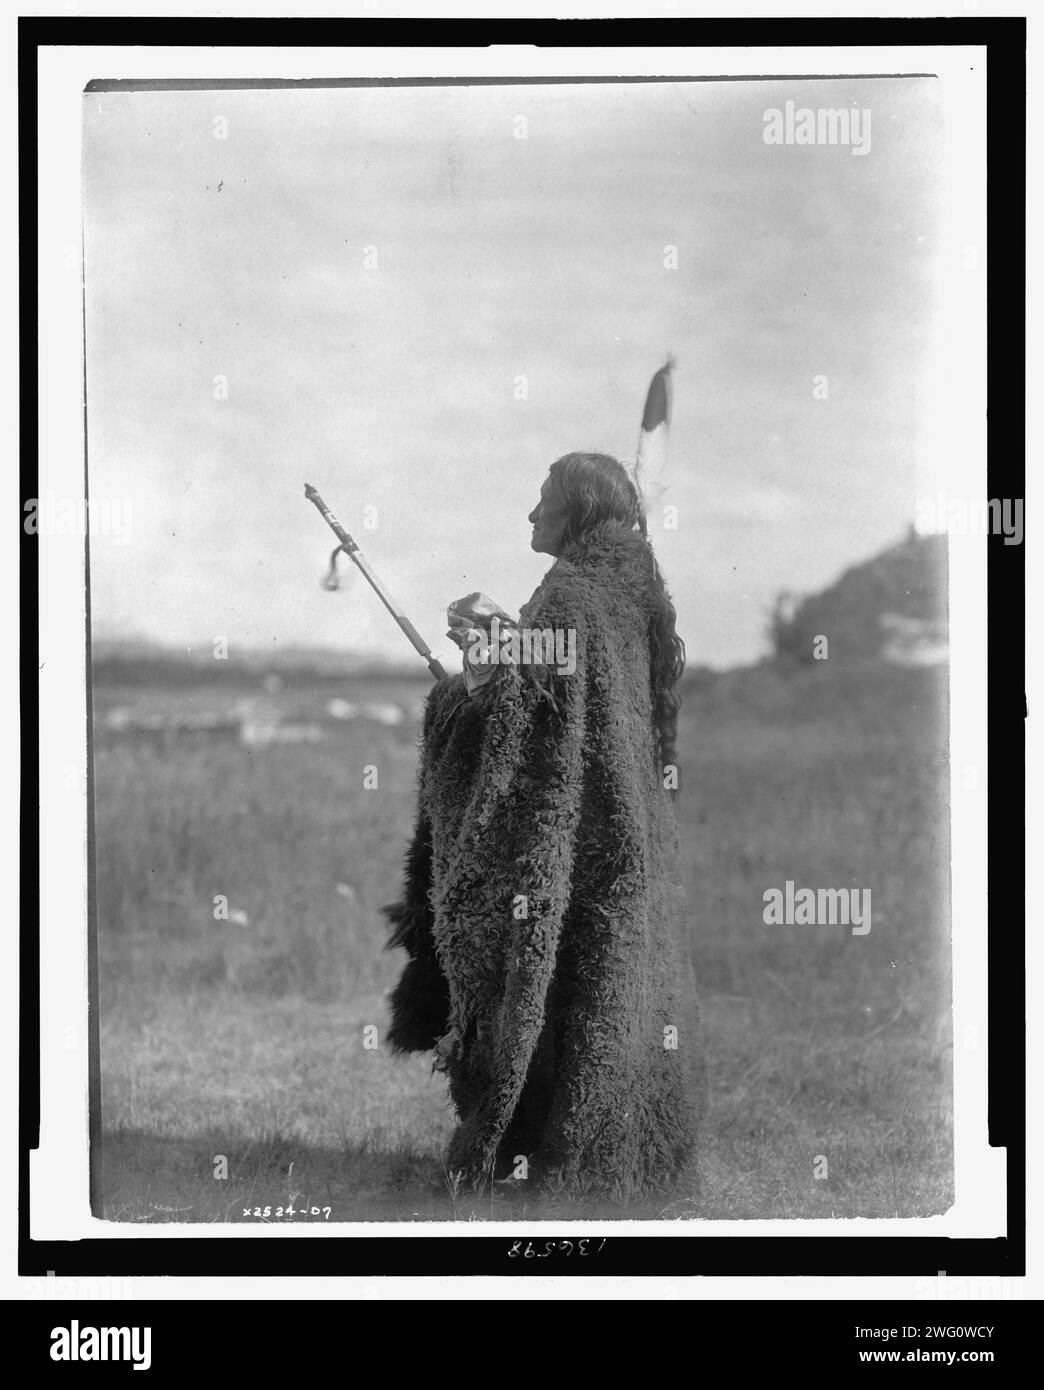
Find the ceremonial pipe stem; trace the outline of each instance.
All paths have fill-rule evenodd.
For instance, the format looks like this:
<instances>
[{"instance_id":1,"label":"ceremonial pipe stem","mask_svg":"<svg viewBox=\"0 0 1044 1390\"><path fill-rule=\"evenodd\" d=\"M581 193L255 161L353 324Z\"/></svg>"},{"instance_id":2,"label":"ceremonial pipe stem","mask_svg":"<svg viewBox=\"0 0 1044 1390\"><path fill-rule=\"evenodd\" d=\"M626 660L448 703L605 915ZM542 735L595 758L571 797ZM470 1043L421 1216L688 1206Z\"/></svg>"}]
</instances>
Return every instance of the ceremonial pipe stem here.
<instances>
[{"instance_id":1,"label":"ceremonial pipe stem","mask_svg":"<svg viewBox=\"0 0 1044 1390\"><path fill-rule=\"evenodd\" d=\"M361 571L384 605L415 649L426 662L435 679L444 679L448 675L439 661L435 658L419 633L372 570L356 543L329 508L315 488L305 484L305 495L317 508L338 539L343 550Z\"/></svg>"}]
</instances>

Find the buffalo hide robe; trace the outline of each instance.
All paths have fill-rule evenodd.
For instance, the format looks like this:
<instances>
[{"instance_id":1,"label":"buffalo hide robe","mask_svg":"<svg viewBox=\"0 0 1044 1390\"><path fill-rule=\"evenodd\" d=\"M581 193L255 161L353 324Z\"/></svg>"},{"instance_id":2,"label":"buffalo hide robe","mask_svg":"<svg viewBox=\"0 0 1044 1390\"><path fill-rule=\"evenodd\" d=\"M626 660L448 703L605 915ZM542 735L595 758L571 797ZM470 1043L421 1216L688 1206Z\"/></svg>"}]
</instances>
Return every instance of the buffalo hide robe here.
<instances>
[{"instance_id":1,"label":"buffalo hide robe","mask_svg":"<svg viewBox=\"0 0 1044 1390\"><path fill-rule=\"evenodd\" d=\"M392 997L391 1045L401 1052L433 1050L446 1072L458 1119L446 1166L475 1189L510 1173L524 1154L530 1178L549 1190L602 1194L618 1200L669 1188L693 1171L705 1086L690 946L693 933L680 886L677 827L654 736L650 665L649 554L642 536L604 523L565 548L520 616L520 625L576 632L576 669L501 666L480 693L469 698L460 676L438 682L425 705L417 813L401 901L386 910L395 927L391 943L410 957Z\"/></svg>"}]
</instances>

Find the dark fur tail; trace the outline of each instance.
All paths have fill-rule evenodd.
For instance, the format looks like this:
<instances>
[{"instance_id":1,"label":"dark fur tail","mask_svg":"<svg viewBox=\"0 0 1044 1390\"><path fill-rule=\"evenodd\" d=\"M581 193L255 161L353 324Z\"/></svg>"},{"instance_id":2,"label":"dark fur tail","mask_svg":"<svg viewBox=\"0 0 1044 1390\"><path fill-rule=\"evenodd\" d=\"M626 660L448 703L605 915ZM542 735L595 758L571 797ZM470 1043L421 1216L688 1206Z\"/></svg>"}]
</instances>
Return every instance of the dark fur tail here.
<instances>
[{"instance_id":1,"label":"dark fur tail","mask_svg":"<svg viewBox=\"0 0 1044 1390\"><path fill-rule=\"evenodd\" d=\"M432 1050L447 1030L450 1003L448 987L424 927L402 903L387 905L382 910L394 928L388 944L389 949L397 947L405 949L411 957L390 997L391 1022L387 1036L391 1048L400 1054Z\"/></svg>"},{"instance_id":2,"label":"dark fur tail","mask_svg":"<svg viewBox=\"0 0 1044 1390\"><path fill-rule=\"evenodd\" d=\"M450 1004L448 987L435 952L432 931L432 912L428 896L431 867L430 832L423 815L419 815L414 835L405 857L404 893L402 901L385 906L382 911L393 928L386 949L404 949L410 958L390 997L391 1023L387 1037L393 1050L400 1053L431 1051L447 1030Z\"/></svg>"}]
</instances>

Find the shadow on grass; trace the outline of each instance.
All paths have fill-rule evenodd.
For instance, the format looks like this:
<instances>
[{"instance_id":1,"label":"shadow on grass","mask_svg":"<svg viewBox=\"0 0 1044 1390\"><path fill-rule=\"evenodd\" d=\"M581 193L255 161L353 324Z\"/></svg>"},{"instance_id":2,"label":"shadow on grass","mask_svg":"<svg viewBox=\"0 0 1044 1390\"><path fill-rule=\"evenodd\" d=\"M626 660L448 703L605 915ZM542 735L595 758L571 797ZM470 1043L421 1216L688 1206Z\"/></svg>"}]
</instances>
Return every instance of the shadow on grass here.
<instances>
[{"instance_id":1,"label":"shadow on grass","mask_svg":"<svg viewBox=\"0 0 1044 1390\"><path fill-rule=\"evenodd\" d=\"M627 1205L591 1200L579 1201L543 1194L538 1200L516 1185L499 1184L481 1197L462 1194L437 1155L373 1143L324 1146L276 1133L257 1139L235 1139L214 1129L188 1137L171 1137L125 1127L104 1132L96 1159L101 1195L94 1214L104 1220L140 1223L248 1223L278 1225L315 1223L521 1220L677 1219L696 1216L696 1199L681 1193Z\"/></svg>"}]
</instances>

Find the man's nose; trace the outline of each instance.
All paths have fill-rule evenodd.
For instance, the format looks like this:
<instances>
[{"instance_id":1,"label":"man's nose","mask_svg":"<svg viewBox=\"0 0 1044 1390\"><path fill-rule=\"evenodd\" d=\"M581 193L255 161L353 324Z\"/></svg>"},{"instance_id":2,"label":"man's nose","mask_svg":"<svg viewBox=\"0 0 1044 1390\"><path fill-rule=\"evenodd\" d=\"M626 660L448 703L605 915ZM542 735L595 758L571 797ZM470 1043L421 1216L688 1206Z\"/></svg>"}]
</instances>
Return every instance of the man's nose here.
<instances>
[{"instance_id":1,"label":"man's nose","mask_svg":"<svg viewBox=\"0 0 1044 1390\"><path fill-rule=\"evenodd\" d=\"M527 519L530 523L535 524L539 518L539 505L530 512Z\"/></svg>"}]
</instances>

